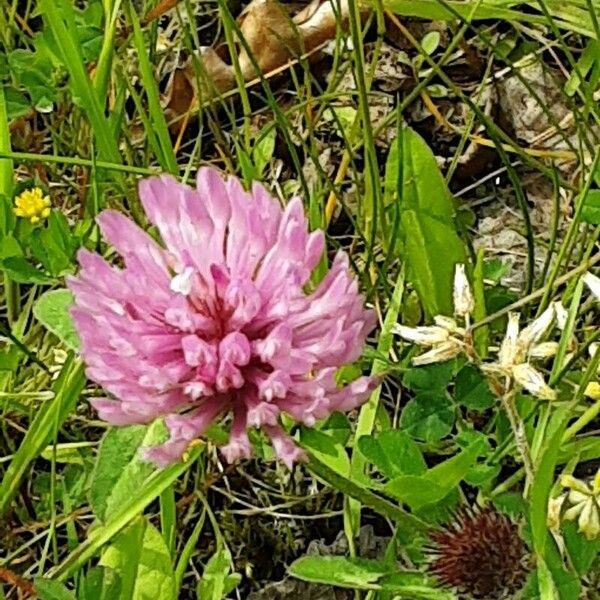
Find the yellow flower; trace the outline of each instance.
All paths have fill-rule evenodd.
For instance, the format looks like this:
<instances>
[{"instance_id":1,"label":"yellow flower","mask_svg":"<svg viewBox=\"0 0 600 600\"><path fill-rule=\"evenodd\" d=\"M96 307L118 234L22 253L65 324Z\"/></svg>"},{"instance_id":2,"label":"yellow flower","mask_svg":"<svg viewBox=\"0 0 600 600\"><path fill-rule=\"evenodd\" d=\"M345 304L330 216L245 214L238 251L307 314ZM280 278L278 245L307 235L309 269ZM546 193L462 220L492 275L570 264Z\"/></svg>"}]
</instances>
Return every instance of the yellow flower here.
<instances>
[{"instance_id":1,"label":"yellow flower","mask_svg":"<svg viewBox=\"0 0 600 600\"><path fill-rule=\"evenodd\" d=\"M15 198L13 211L16 216L29 219L32 224L38 223L39 221L48 217L51 211L51 204L49 196L44 196L42 190L38 187L23 191L20 195Z\"/></svg>"}]
</instances>

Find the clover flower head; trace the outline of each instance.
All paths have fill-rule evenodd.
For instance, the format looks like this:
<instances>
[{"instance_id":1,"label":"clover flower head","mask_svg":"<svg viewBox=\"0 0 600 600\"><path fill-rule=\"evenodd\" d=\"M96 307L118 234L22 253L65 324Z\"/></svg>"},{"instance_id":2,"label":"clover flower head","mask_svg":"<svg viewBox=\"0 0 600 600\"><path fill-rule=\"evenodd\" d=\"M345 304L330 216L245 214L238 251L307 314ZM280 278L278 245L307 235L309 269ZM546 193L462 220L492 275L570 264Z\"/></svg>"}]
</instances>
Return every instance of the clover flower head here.
<instances>
[{"instance_id":1,"label":"clover flower head","mask_svg":"<svg viewBox=\"0 0 600 600\"><path fill-rule=\"evenodd\" d=\"M36 187L24 191L15 198L13 212L16 216L28 219L33 225L48 217L51 211L51 202L49 197L44 195L40 188Z\"/></svg>"},{"instance_id":2,"label":"clover flower head","mask_svg":"<svg viewBox=\"0 0 600 600\"><path fill-rule=\"evenodd\" d=\"M337 368L360 357L366 336L376 324L373 312L365 309L345 253L338 252L328 273L318 285L310 286L310 276L325 250L322 231L309 232L301 200L294 199L284 208L258 183L247 193L236 178L224 179L216 169L201 168L195 190L166 175L141 181L140 196L146 215L161 236L160 244L121 213L107 209L97 218L105 238L123 257L124 268L111 267L100 255L81 249L79 253L80 273L67 282L76 299L72 313L79 333L88 377L105 388L110 396L92 401L101 418L115 425L146 423L163 416L171 438L166 443L146 450L146 458L162 466L180 459L213 422L228 414L232 416L229 442L220 450L228 462L252 455L247 428L260 428L271 438L277 456L290 467L304 455L280 423L282 412L310 427L335 411L350 411L365 401L377 382L365 376L342 388L336 384Z\"/></svg>"}]
</instances>

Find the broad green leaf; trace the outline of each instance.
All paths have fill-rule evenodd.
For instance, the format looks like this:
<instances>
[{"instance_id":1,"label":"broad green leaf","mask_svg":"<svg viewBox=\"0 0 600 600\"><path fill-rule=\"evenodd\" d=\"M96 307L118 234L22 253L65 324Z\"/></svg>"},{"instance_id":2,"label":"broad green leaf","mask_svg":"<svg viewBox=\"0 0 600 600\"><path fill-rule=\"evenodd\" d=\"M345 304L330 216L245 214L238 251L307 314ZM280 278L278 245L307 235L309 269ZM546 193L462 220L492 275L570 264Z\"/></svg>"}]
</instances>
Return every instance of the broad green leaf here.
<instances>
[{"instance_id":1,"label":"broad green leaf","mask_svg":"<svg viewBox=\"0 0 600 600\"><path fill-rule=\"evenodd\" d=\"M581 219L585 222L595 225L600 225L600 189L595 189L589 191L585 199L581 212Z\"/></svg>"},{"instance_id":2,"label":"broad green leaf","mask_svg":"<svg viewBox=\"0 0 600 600\"><path fill-rule=\"evenodd\" d=\"M295 561L288 569L291 575L302 580L356 590L379 590L393 594L406 599L436 600L456 600L456 596L450 592L436 589L436 583L425 574L414 572L402 572L379 561L354 558L323 556L305 556Z\"/></svg>"},{"instance_id":3,"label":"broad green leaf","mask_svg":"<svg viewBox=\"0 0 600 600\"><path fill-rule=\"evenodd\" d=\"M38 577L34 582L36 591L40 600L75 600L75 595L64 586L64 584L54 580Z\"/></svg>"},{"instance_id":4,"label":"broad green leaf","mask_svg":"<svg viewBox=\"0 0 600 600\"><path fill-rule=\"evenodd\" d=\"M485 444L482 440L478 440L464 450L430 469L422 475L417 476L411 475L404 475L396 477L386 484L384 488L385 492L397 498L415 510L440 501L457 488L459 484L465 477L481 452L485 449Z\"/></svg>"},{"instance_id":5,"label":"broad green leaf","mask_svg":"<svg viewBox=\"0 0 600 600\"><path fill-rule=\"evenodd\" d=\"M445 390L452 379L457 367L457 360L450 360L445 362L423 366L408 368L402 378L402 384L406 387L416 392L425 391Z\"/></svg>"},{"instance_id":6,"label":"broad green leaf","mask_svg":"<svg viewBox=\"0 0 600 600\"><path fill-rule=\"evenodd\" d=\"M600 550L600 539L593 540L589 540L582 534L578 531L577 524L571 521L565 521L562 526L563 537L572 565L580 576L585 576L588 572L594 561L599 556Z\"/></svg>"},{"instance_id":7,"label":"broad green leaf","mask_svg":"<svg viewBox=\"0 0 600 600\"><path fill-rule=\"evenodd\" d=\"M409 506L412 510L416 510L424 506L435 503L443 499L448 492L443 488L424 476L404 475L393 479L385 485L384 490L385 492Z\"/></svg>"},{"instance_id":8,"label":"broad green leaf","mask_svg":"<svg viewBox=\"0 0 600 600\"><path fill-rule=\"evenodd\" d=\"M401 415L400 424L403 430L413 437L428 442L436 442L449 434L452 429L455 418L455 410L446 392L422 392L409 401L404 408Z\"/></svg>"},{"instance_id":9,"label":"broad green leaf","mask_svg":"<svg viewBox=\"0 0 600 600\"><path fill-rule=\"evenodd\" d=\"M457 600L457 596L451 591L439 588L439 583L435 580L422 573L410 572L397 572L382 578L380 582L383 591L388 592L395 595L393 599L430 600Z\"/></svg>"},{"instance_id":10,"label":"broad green leaf","mask_svg":"<svg viewBox=\"0 0 600 600\"><path fill-rule=\"evenodd\" d=\"M101 443L92 478L90 489L90 503L95 513L101 520L105 521L120 508L124 501L132 497L145 481L155 470L155 466L141 459L139 452L141 448L153 445L161 441L164 436L165 429L161 421L157 421L148 427L139 425L110 429L105 435Z\"/></svg>"},{"instance_id":11,"label":"broad green leaf","mask_svg":"<svg viewBox=\"0 0 600 600\"><path fill-rule=\"evenodd\" d=\"M81 588L81 600L113 600L120 597L120 579L117 573L113 569L106 567L93 567L87 572Z\"/></svg>"},{"instance_id":12,"label":"broad green leaf","mask_svg":"<svg viewBox=\"0 0 600 600\"><path fill-rule=\"evenodd\" d=\"M381 562L362 559L330 556L305 556L295 561L288 569L291 575L302 580L341 587L364 590L377 590L382 588L378 583L383 576L389 573L389 568Z\"/></svg>"},{"instance_id":13,"label":"broad green leaf","mask_svg":"<svg viewBox=\"0 0 600 600\"><path fill-rule=\"evenodd\" d=\"M467 474L479 455L485 452L486 446L484 440L478 439L472 444L457 454L431 468L424 476L430 481L440 486L448 492L457 487L460 482Z\"/></svg>"},{"instance_id":14,"label":"broad green leaf","mask_svg":"<svg viewBox=\"0 0 600 600\"><path fill-rule=\"evenodd\" d=\"M36 268L23 257L13 256L4 259L0 261L0 268L14 281L18 283L47 285L53 282L53 279L40 270Z\"/></svg>"},{"instance_id":15,"label":"broad green leaf","mask_svg":"<svg viewBox=\"0 0 600 600\"><path fill-rule=\"evenodd\" d=\"M36 302L33 308L33 312L36 318L50 331L55 335L70 348L74 350L78 350L80 345L79 338L72 319L69 310L73 303L73 297L70 291L66 289L59 289L45 292Z\"/></svg>"},{"instance_id":16,"label":"broad green leaf","mask_svg":"<svg viewBox=\"0 0 600 600\"><path fill-rule=\"evenodd\" d=\"M309 448L311 453L320 461L325 463L343 476L348 476L350 471L350 462L345 448L330 435L322 431L309 428L303 427L301 431L301 438L302 444Z\"/></svg>"},{"instance_id":17,"label":"broad green leaf","mask_svg":"<svg viewBox=\"0 0 600 600\"><path fill-rule=\"evenodd\" d=\"M56 446L52 445L48 446L41 452L40 456L46 460L66 464L75 464L84 465L84 459L79 449L69 444L57 444Z\"/></svg>"},{"instance_id":18,"label":"broad green leaf","mask_svg":"<svg viewBox=\"0 0 600 600\"><path fill-rule=\"evenodd\" d=\"M466 262L467 258L464 244L458 234L455 225L455 212L452 199L433 154L423 139L409 127L401 130L401 144L392 144L390 153L399 152L400 188L395 206L387 207L399 211L400 222L399 251L407 266L407 277L416 290L426 311L429 316L452 313L452 293L455 264ZM390 173L389 180L394 181Z\"/></svg>"},{"instance_id":19,"label":"broad green leaf","mask_svg":"<svg viewBox=\"0 0 600 600\"><path fill-rule=\"evenodd\" d=\"M111 568L120 576L121 588L118 600L176 600L173 570L170 555L163 538L156 528L144 518L139 518L117 536L109 546L103 551L99 565Z\"/></svg>"},{"instance_id":20,"label":"broad green leaf","mask_svg":"<svg viewBox=\"0 0 600 600\"><path fill-rule=\"evenodd\" d=\"M29 241L32 252L50 274L56 277L64 274L72 268L73 257L78 244L70 232L67 220L61 212L53 210L44 226L34 230Z\"/></svg>"},{"instance_id":21,"label":"broad green leaf","mask_svg":"<svg viewBox=\"0 0 600 600\"><path fill-rule=\"evenodd\" d=\"M421 475L427 471L426 464L418 447L411 437L401 430L391 430L380 433L376 436L363 436L358 441L358 450L389 479L402 475Z\"/></svg>"},{"instance_id":22,"label":"broad green leaf","mask_svg":"<svg viewBox=\"0 0 600 600\"><path fill-rule=\"evenodd\" d=\"M487 380L476 367L469 365L465 365L456 376L454 394L455 392L455 400L460 404L471 410L482 411L493 406L495 402L495 398L490 389Z\"/></svg>"}]
</instances>

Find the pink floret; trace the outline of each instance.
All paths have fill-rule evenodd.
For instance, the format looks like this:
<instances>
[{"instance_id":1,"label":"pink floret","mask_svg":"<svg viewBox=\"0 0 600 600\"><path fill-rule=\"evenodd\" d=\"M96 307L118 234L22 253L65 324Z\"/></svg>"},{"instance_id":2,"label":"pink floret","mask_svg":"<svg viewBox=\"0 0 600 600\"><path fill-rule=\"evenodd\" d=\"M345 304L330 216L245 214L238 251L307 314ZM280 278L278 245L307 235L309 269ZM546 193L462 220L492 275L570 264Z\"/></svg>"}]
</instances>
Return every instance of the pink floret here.
<instances>
[{"instance_id":1,"label":"pink floret","mask_svg":"<svg viewBox=\"0 0 600 600\"><path fill-rule=\"evenodd\" d=\"M302 451L280 425L281 412L310 427L335 411L350 411L365 401L377 383L365 376L342 388L334 380L337 368L360 357L366 337L375 325L374 312L366 310L344 253L338 252L328 273L312 292L305 292L311 273L324 253L324 232L310 232L300 199L294 199L282 210L278 202L258 183L247 193L235 177L224 178L216 169L201 168L195 190L165 175L140 182L140 197L147 217L156 226L164 247L121 213L107 209L97 218L105 238L123 258L124 269L114 268L98 255L82 249L79 253L80 273L67 282L76 299L72 312L80 337L88 377L103 387L110 396L91 402L103 420L119 426L164 418L171 437L166 443L146 450L146 457L162 467L180 459L192 441L203 435L210 425L227 414L233 415L229 441L220 451L228 462L252 456L247 428L261 428L271 439L277 456L288 466L304 458Z\"/></svg>"}]
</instances>

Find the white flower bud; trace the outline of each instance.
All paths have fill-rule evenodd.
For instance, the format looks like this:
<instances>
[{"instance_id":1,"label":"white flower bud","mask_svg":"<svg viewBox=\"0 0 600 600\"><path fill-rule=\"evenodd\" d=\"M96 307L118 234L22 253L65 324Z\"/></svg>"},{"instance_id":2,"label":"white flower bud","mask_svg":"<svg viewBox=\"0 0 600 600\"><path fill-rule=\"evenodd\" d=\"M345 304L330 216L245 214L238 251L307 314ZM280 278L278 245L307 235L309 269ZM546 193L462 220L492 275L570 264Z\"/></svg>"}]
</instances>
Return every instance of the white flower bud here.
<instances>
[{"instance_id":1,"label":"white flower bud","mask_svg":"<svg viewBox=\"0 0 600 600\"><path fill-rule=\"evenodd\" d=\"M455 268L453 297L454 301L454 311L456 316L464 317L471 314L474 309L474 299L466 273L465 264L457 264Z\"/></svg>"},{"instance_id":2,"label":"white flower bud","mask_svg":"<svg viewBox=\"0 0 600 600\"><path fill-rule=\"evenodd\" d=\"M451 338L428 351L412 359L412 366L420 366L447 361L457 356L462 350L462 346L456 339Z\"/></svg>"},{"instance_id":3,"label":"white flower bud","mask_svg":"<svg viewBox=\"0 0 600 600\"><path fill-rule=\"evenodd\" d=\"M555 309L554 304L551 304L539 317L535 319L526 327L522 330L518 337L518 343L522 348L526 350L533 344L539 341L550 329L555 319Z\"/></svg>"},{"instance_id":4,"label":"white flower bud","mask_svg":"<svg viewBox=\"0 0 600 600\"><path fill-rule=\"evenodd\" d=\"M449 337L449 333L446 329L436 326L428 326L411 328L401 325L396 325L393 330L393 332L408 341L410 341L420 345L431 346L447 341Z\"/></svg>"},{"instance_id":5,"label":"white flower bud","mask_svg":"<svg viewBox=\"0 0 600 600\"><path fill-rule=\"evenodd\" d=\"M517 339L518 337L520 314L512 312L508 316L508 322L505 336L501 344L499 352L499 364L504 367L514 364L517 352Z\"/></svg>"}]
</instances>

